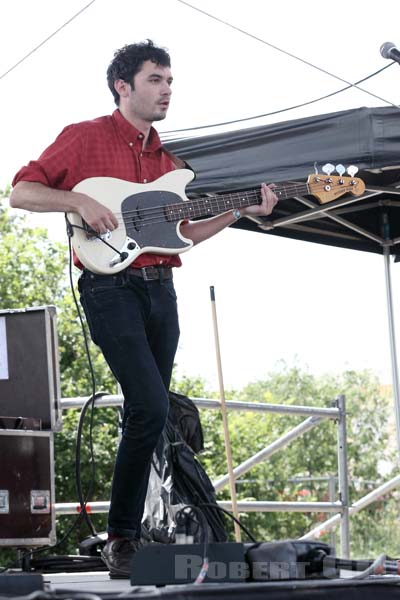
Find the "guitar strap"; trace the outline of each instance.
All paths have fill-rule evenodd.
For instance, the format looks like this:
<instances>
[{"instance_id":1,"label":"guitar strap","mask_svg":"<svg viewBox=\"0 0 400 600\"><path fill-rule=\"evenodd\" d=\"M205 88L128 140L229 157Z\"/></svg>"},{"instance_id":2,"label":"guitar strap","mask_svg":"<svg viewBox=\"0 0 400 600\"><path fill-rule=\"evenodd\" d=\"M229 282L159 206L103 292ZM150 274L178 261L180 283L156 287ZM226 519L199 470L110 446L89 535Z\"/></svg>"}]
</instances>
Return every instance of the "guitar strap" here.
<instances>
[{"instance_id":1,"label":"guitar strap","mask_svg":"<svg viewBox=\"0 0 400 600\"><path fill-rule=\"evenodd\" d=\"M174 164L177 169L181 169L186 168L190 170L194 173L195 173L194 169L185 161L180 158L171 152L164 146L161 147L163 151Z\"/></svg>"}]
</instances>

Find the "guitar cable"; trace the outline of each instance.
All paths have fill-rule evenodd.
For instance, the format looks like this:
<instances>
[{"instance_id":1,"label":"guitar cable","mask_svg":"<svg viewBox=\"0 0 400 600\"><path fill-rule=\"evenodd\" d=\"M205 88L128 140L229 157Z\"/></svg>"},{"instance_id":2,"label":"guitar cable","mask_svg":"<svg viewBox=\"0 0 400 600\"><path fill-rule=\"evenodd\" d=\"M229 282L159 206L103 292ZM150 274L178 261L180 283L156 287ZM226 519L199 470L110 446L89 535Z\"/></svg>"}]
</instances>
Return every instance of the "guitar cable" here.
<instances>
[{"instance_id":1,"label":"guitar cable","mask_svg":"<svg viewBox=\"0 0 400 600\"><path fill-rule=\"evenodd\" d=\"M82 230L89 233L111 249L119 255L121 264L129 256L127 252L122 252L116 248L111 244L105 240L104 240L102 236L92 229L89 230L83 226L72 224L69 220L67 215L65 212L65 217L67 234L70 241L74 234L73 229L77 229Z\"/></svg>"},{"instance_id":2,"label":"guitar cable","mask_svg":"<svg viewBox=\"0 0 400 600\"><path fill-rule=\"evenodd\" d=\"M93 443L93 426L95 402L97 398L102 396L106 392L96 392L96 381L94 371L93 363L90 352L88 337L83 318L75 290L72 271L73 258L71 238L68 225L72 228L73 227L65 214L67 224L69 262L69 279L70 287L84 340L85 353L87 358L91 381L92 393L82 409L79 420L76 439L75 469L75 473L77 493L81 509L81 513L93 537L98 534L86 509L87 502L93 490L96 476L96 470ZM89 454L91 470L91 474L87 493L83 494L80 469L81 461L81 442L84 418L89 405L91 409L90 413L89 432Z\"/></svg>"}]
</instances>

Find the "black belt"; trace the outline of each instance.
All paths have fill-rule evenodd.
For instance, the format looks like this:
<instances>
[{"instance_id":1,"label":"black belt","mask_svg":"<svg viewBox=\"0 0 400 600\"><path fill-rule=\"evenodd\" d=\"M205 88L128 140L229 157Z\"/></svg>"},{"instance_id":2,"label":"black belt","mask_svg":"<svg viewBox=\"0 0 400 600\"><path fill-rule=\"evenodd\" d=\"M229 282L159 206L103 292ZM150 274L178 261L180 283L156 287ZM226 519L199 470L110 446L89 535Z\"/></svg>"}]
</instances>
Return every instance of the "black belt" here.
<instances>
[{"instance_id":1,"label":"black belt","mask_svg":"<svg viewBox=\"0 0 400 600\"><path fill-rule=\"evenodd\" d=\"M150 267L134 268L128 268L126 272L135 276L143 278L145 281L169 279L173 279L173 271L171 267L167 267L149 266Z\"/></svg>"}]
</instances>

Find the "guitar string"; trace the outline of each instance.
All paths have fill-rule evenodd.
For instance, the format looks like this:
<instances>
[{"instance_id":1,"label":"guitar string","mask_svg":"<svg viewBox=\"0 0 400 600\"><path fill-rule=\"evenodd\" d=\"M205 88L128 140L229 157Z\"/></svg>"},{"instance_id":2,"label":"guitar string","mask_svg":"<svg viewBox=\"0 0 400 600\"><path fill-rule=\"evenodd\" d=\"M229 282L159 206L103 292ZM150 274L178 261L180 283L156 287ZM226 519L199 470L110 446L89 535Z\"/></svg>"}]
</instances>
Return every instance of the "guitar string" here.
<instances>
[{"instance_id":1,"label":"guitar string","mask_svg":"<svg viewBox=\"0 0 400 600\"><path fill-rule=\"evenodd\" d=\"M225 199L217 199L216 198L203 200L199 202L190 200L178 203L174 203L146 208L140 208L139 213L139 219L148 220L161 214L174 220L174 218L186 218L204 216L221 212L225 212L235 208L239 208L233 198L229 200ZM253 196L248 196L244 197L242 195L236 199L240 201L240 207L249 206L255 203L254 201L259 199L259 195L254 194ZM135 219L138 215L138 209L127 210L122 213L117 213L116 216L122 215L127 219L131 218ZM124 222L124 217L121 222Z\"/></svg>"},{"instance_id":2,"label":"guitar string","mask_svg":"<svg viewBox=\"0 0 400 600\"><path fill-rule=\"evenodd\" d=\"M198 210L202 211L205 204L208 204L214 208L220 209L220 203L227 211L231 208L225 205L236 200L246 200L246 202L255 198L260 199L260 190L253 190L245 192L237 192L230 194L218 195L175 203L140 208L140 212L146 216L152 213L156 213L161 209L164 213L166 208L171 211L179 210L183 208L192 207L194 211ZM310 193L309 186L307 183L294 183L290 182L290 184L275 188L274 192L278 194L283 192L285 196L283 199L289 199L296 193ZM323 192L327 182L321 182L321 185L313 184L313 189L317 192ZM123 213L114 213L117 215L127 215L137 213L137 209L123 211ZM340 191L345 194L346 190L343 187ZM205 213L202 212L195 216L200 216ZM246 206L246 203L241 206Z\"/></svg>"},{"instance_id":3,"label":"guitar string","mask_svg":"<svg viewBox=\"0 0 400 600\"><path fill-rule=\"evenodd\" d=\"M185 218L205 216L204 209L205 203L209 204L211 209L217 209L219 213L230 210L230 207L226 204L237 199L246 200L246 203L240 206L251 206L253 197L260 198L260 192L256 189L255 191L247 192L245 198L243 193L238 192L230 195L218 196L185 201L181 203L157 206L146 208L141 208L139 220L141 225L157 224L165 221L166 209L168 209L168 214L171 222L178 221ZM300 193L299 187L308 192L309 188L307 184L294 184L290 191L287 186L280 188L275 188L275 193L285 192L285 199L291 198L295 192ZM123 213L115 213L115 216L124 215L125 219L118 219L119 224L123 224L131 219L132 221L136 220L137 209L124 211ZM318 186L322 192L327 184L322 182L321 186L314 185L315 191L318 192ZM210 216L216 214L211 210ZM342 191L347 191L342 188ZM155 221L158 218L162 219Z\"/></svg>"},{"instance_id":4,"label":"guitar string","mask_svg":"<svg viewBox=\"0 0 400 600\"><path fill-rule=\"evenodd\" d=\"M144 215L144 220L148 217L159 215L161 210L164 215L166 207L170 213L187 209L192 206L193 211L186 216L204 216L203 206L210 205L210 207L229 211L230 207L226 205L240 199L247 202L260 198L260 191L256 190L246 192L237 192L229 195L213 196L204 198L189 200L178 203L172 203L168 205L163 205L141 208L140 213ZM287 192L284 199L290 198L294 192L308 191L308 184L296 184L289 191L287 186L280 188L275 188L274 192L279 194L283 192ZM137 214L137 209L123 211L122 213L118 212L114 213L117 217L121 215L128 216ZM248 204L246 203L241 206L250 206L253 203ZM197 215L195 211L200 211ZM119 222L124 223L123 219Z\"/></svg>"},{"instance_id":5,"label":"guitar string","mask_svg":"<svg viewBox=\"0 0 400 600\"><path fill-rule=\"evenodd\" d=\"M148 214L142 218L135 215L129 216L122 220L122 223L127 223L127 225L131 225L136 222L140 222L140 226L153 225L165 222L177 222L181 220L205 216L212 217L235 208L235 206L230 207L225 205L221 208L220 206L214 206L209 210L197 210L190 211L187 206L182 207L179 203L173 207L169 205L167 214L164 207L159 207L159 209L151 214ZM250 201L246 204L242 204L241 207L250 206L254 204L254 201Z\"/></svg>"},{"instance_id":6,"label":"guitar string","mask_svg":"<svg viewBox=\"0 0 400 600\"><path fill-rule=\"evenodd\" d=\"M168 206L168 213L165 206L158 207L150 214L148 213L144 216L137 214L137 211L124 212L124 218L117 218L119 224L128 226L137 222L141 225L151 225L166 222L177 222L181 220L202 217L211 217L235 209L235 205L229 206L225 205L221 207L216 205L207 210L197 209L191 209L186 206L182 207L180 204ZM246 204L241 204L240 207L253 205L254 201L250 201Z\"/></svg>"},{"instance_id":7,"label":"guitar string","mask_svg":"<svg viewBox=\"0 0 400 600\"><path fill-rule=\"evenodd\" d=\"M197 215L192 213L187 215L181 214L169 215L170 218L166 218L165 212L164 210L160 210L152 215L144 218L138 218L134 216L126 217L126 219L118 220L119 224L126 226L126 227L133 226L137 223L139 224L139 228L166 223L177 223L180 221L203 216L210 216L208 217L216 216L225 212L229 212L229 208L225 210L212 211L208 214L202 211Z\"/></svg>"},{"instance_id":8,"label":"guitar string","mask_svg":"<svg viewBox=\"0 0 400 600\"><path fill-rule=\"evenodd\" d=\"M115 213L119 225L132 225L136 220L140 221L140 226L148 226L168 222L177 222L185 218L205 216L208 214L204 212L205 203L211 207L210 216L214 216L214 210L218 210L217 214L230 210L230 207L226 204L238 200L247 201L240 206L249 206L253 203L252 200L261 198L259 189L249 191L205 197L167 205L154 206L140 209L140 217L137 219L137 209L124 211L123 213ZM308 183L298 182L289 182L277 184L273 191L277 194L284 194L284 199L289 199L296 193L304 192L309 193L309 187ZM324 191L327 182L321 181L312 185L316 193ZM166 215L166 209L168 209L168 215Z\"/></svg>"}]
</instances>

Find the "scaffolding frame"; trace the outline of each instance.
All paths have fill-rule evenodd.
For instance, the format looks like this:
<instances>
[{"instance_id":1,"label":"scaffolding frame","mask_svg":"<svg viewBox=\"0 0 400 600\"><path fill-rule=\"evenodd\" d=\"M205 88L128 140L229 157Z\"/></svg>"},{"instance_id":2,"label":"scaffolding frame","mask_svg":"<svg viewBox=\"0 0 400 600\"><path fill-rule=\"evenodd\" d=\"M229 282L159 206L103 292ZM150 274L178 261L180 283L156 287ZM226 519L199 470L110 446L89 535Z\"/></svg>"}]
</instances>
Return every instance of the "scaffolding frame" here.
<instances>
[{"instance_id":1,"label":"scaffolding frame","mask_svg":"<svg viewBox=\"0 0 400 600\"><path fill-rule=\"evenodd\" d=\"M267 501L238 501L238 511L243 512L323 512L336 514L304 535L300 539L314 538L331 529L340 523L340 537L341 557L350 559L350 516L367 505L364 499L359 500L354 506L349 506L349 487L347 463L347 432L345 395L338 395L331 408L294 405L285 405L231 401L226 402L227 409L236 411L265 412L295 416L306 416L305 420L285 433L261 450L234 468L233 472L235 481L245 473L274 454L305 433L316 427L326 420L333 420L337 425L338 496L337 501L321 502L305 502L297 501L289 502ZM123 395L116 395L104 395L96 399L94 407L122 407ZM72 503L55 503L55 514L73 514L81 510L80 504ZM89 398L66 398L61 400L61 409L82 408ZM220 401L204 398L191 398L198 408L220 409ZM109 501L97 501L86 504L91 513L103 513L109 511ZM212 483L217 492L230 482L227 474ZM232 503L228 501L217 501L221 507L231 511Z\"/></svg>"}]
</instances>

